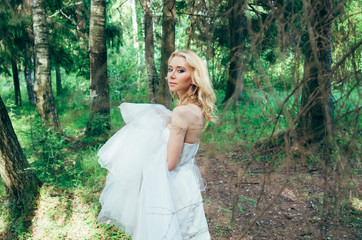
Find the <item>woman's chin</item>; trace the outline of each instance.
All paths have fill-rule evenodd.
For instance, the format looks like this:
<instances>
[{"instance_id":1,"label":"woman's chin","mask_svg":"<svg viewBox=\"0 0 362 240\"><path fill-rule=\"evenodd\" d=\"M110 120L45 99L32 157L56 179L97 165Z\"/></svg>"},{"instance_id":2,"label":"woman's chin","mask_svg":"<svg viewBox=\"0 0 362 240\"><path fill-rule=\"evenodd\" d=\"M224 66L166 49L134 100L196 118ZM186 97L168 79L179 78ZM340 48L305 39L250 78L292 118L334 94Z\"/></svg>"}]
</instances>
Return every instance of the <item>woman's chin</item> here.
<instances>
[{"instance_id":1,"label":"woman's chin","mask_svg":"<svg viewBox=\"0 0 362 240\"><path fill-rule=\"evenodd\" d=\"M169 86L169 91L171 92L175 92L176 90L173 86Z\"/></svg>"}]
</instances>

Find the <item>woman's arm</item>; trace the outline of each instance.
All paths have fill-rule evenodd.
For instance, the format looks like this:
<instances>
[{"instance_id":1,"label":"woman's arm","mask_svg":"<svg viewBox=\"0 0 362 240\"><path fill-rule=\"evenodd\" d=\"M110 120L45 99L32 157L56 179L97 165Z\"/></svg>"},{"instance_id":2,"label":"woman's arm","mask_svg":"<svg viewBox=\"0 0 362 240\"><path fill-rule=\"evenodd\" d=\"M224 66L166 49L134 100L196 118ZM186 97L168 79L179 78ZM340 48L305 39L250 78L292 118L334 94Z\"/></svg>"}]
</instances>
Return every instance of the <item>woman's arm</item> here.
<instances>
[{"instance_id":1,"label":"woman's arm","mask_svg":"<svg viewBox=\"0 0 362 240\"><path fill-rule=\"evenodd\" d=\"M189 126L188 125L187 111L184 107L180 106L182 107L176 107L173 111L171 122L170 134L167 147L167 158L168 170L171 171L176 168L177 165L179 160L180 154L181 153L187 131Z\"/></svg>"}]
</instances>

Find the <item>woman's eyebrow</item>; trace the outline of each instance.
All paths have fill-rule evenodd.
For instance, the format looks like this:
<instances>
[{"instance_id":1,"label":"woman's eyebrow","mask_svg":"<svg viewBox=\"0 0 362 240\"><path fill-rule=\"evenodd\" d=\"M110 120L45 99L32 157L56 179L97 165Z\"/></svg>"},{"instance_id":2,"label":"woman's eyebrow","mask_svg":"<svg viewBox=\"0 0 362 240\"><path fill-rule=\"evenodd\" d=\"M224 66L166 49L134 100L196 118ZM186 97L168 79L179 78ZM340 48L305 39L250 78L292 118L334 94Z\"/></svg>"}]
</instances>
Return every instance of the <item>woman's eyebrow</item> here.
<instances>
[{"instance_id":1,"label":"woman's eyebrow","mask_svg":"<svg viewBox=\"0 0 362 240\"><path fill-rule=\"evenodd\" d=\"M176 68L185 68L187 67L181 66L176 66ZM174 67L171 65L169 65L169 67Z\"/></svg>"}]
</instances>

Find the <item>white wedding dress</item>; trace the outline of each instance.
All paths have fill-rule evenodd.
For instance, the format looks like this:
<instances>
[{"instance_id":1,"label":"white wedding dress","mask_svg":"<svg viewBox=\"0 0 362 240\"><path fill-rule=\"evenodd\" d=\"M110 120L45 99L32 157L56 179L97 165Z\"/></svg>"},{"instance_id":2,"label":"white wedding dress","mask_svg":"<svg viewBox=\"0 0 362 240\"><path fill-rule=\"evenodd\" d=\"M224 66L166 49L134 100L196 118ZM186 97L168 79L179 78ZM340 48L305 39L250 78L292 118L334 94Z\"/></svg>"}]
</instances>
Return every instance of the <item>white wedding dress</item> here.
<instances>
[{"instance_id":1,"label":"white wedding dress","mask_svg":"<svg viewBox=\"0 0 362 240\"><path fill-rule=\"evenodd\" d=\"M159 240L163 239L176 240L186 239L201 240L206 240L210 239L200 191L204 189L201 175L195 161L195 157L199 144L184 144L177 167L169 173L166 161L167 155L167 144L170 131L166 126L170 119L172 113L163 106L155 104L140 104L124 103L119 107L126 125L107 141L98 153L100 165L109 171L104 189L100 198L102 208L97 220L102 223L113 224L132 236L132 240Z\"/></svg>"}]
</instances>

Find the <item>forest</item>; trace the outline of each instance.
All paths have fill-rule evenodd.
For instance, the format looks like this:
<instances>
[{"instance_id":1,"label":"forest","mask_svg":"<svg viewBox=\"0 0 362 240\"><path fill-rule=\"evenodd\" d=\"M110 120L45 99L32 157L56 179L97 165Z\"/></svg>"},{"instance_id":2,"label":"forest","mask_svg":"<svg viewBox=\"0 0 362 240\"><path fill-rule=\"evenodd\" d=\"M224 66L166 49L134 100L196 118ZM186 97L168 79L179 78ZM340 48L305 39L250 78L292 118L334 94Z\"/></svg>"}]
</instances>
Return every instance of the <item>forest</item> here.
<instances>
[{"instance_id":1,"label":"forest","mask_svg":"<svg viewBox=\"0 0 362 240\"><path fill-rule=\"evenodd\" d=\"M202 193L211 239L360 239L362 232L362 204L361 159L362 153L361 86L362 2L357 0L79 0L0 0L0 178L0 239L132 239L112 225L101 224L96 221L100 209L99 196L105 184L107 173L98 163L97 153L103 144L125 124L117 106L124 102L162 104L171 110L175 105L169 91L166 79L169 55L176 50L190 49L200 55L208 67L210 78L216 93L217 122L209 124L201 136L200 147L196 159L206 184L206 191Z\"/></svg>"}]
</instances>

